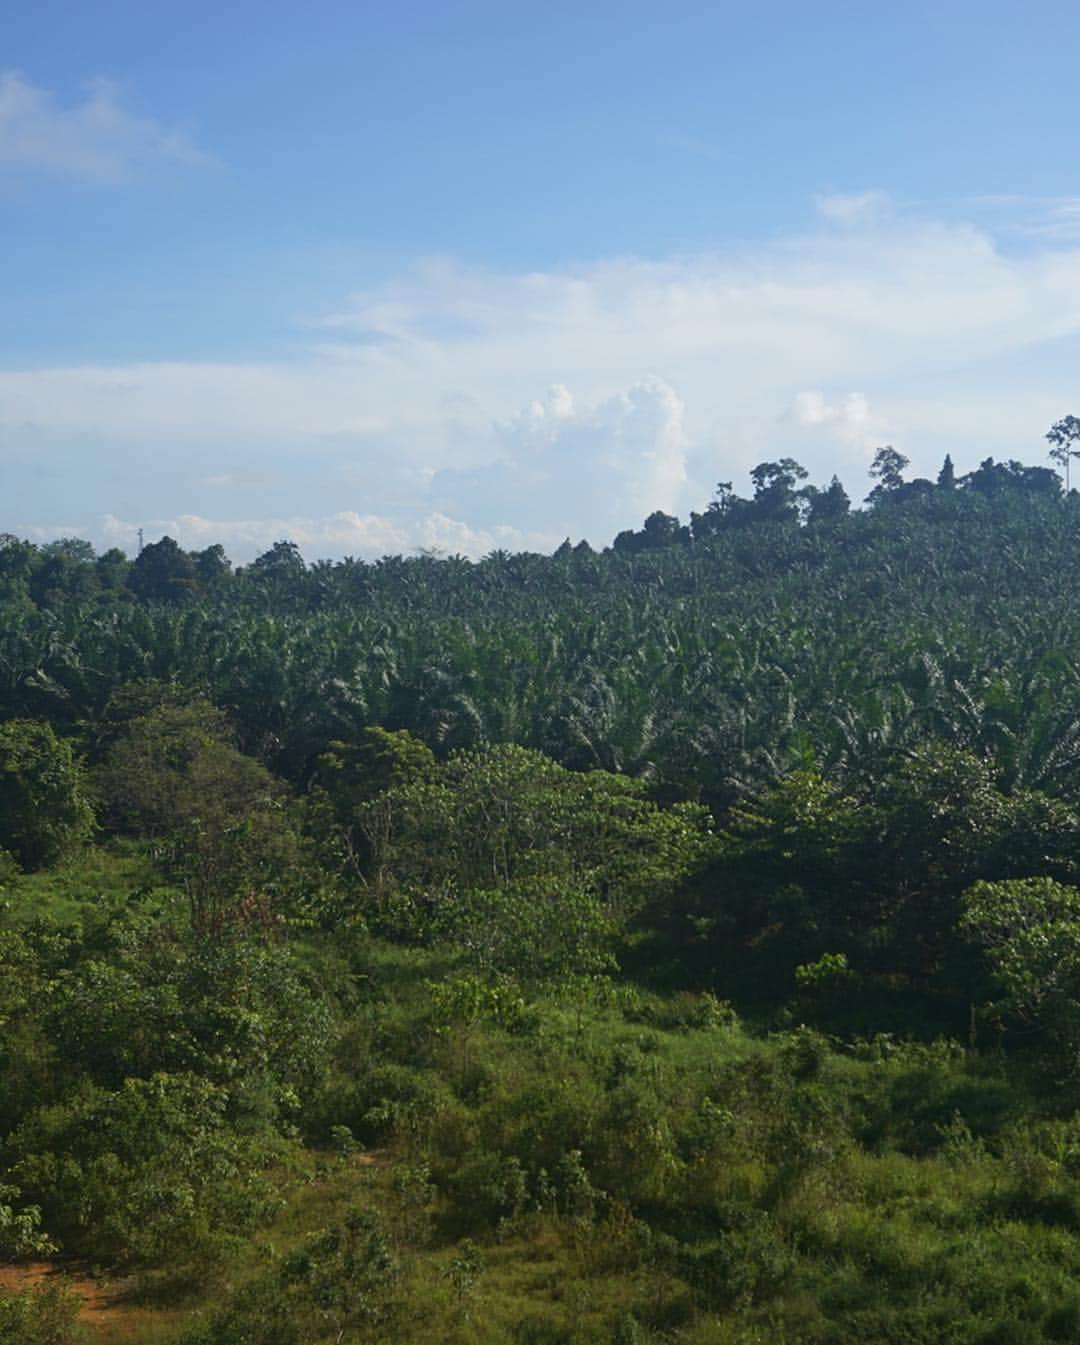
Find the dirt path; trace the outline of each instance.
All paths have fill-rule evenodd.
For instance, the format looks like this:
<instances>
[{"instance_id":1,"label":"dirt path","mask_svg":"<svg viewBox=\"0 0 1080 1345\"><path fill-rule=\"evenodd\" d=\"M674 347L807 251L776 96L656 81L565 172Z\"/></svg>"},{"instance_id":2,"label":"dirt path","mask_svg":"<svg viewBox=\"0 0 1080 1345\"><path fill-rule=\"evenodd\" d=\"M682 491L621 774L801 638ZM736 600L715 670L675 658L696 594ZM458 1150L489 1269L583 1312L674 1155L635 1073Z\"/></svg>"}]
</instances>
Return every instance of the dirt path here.
<instances>
[{"instance_id":1,"label":"dirt path","mask_svg":"<svg viewBox=\"0 0 1080 1345\"><path fill-rule=\"evenodd\" d=\"M0 1265L0 1292L16 1293L48 1287L66 1288L80 1298L79 1320L93 1324L117 1309L115 1290L93 1279L48 1262L26 1262L13 1265Z\"/></svg>"}]
</instances>

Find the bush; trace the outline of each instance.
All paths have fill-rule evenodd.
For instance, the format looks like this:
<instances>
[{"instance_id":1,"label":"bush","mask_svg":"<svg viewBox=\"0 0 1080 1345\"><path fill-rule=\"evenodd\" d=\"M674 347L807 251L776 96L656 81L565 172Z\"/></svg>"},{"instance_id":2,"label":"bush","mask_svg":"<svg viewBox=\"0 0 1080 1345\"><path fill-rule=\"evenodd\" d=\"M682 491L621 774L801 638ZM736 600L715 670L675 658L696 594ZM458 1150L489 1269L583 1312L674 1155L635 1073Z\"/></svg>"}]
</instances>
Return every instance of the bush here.
<instances>
[{"instance_id":1,"label":"bush","mask_svg":"<svg viewBox=\"0 0 1080 1345\"><path fill-rule=\"evenodd\" d=\"M226 1090L191 1075L158 1074L147 1080L130 1079L116 1092L85 1085L67 1102L32 1113L9 1139L5 1147L24 1198L41 1206L45 1227L68 1253L88 1258L95 1263L122 1266L152 1266L167 1262L213 1264L236 1236L248 1231L271 1210L271 1190L259 1171L283 1152L237 1135L226 1122Z\"/></svg>"},{"instance_id":2,"label":"bush","mask_svg":"<svg viewBox=\"0 0 1080 1345\"><path fill-rule=\"evenodd\" d=\"M83 771L69 744L57 738L49 724L34 720L12 720L0 725L0 848L10 853L4 864L5 881L11 880L10 857L30 872L55 863L89 838L95 821L85 790Z\"/></svg>"},{"instance_id":3,"label":"bush","mask_svg":"<svg viewBox=\"0 0 1080 1345\"><path fill-rule=\"evenodd\" d=\"M50 1287L25 1293L9 1294L0 1291L0 1345L76 1345L86 1337L75 1324L80 1300L62 1288Z\"/></svg>"}]
</instances>

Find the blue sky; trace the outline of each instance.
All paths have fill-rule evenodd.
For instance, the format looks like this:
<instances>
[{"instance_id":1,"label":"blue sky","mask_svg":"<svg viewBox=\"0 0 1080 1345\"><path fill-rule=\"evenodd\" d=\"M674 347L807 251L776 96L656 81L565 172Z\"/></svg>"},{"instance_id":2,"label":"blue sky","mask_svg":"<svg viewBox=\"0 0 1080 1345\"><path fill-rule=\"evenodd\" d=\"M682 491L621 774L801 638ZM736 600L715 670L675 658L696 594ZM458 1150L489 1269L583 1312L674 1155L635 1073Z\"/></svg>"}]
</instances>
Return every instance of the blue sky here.
<instances>
[{"instance_id":1,"label":"blue sky","mask_svg":"<svg viewBox=\"0 0 1080 1345\"><path fill-rule=\"evenodd\" d=\"M685 513L762 459L789 454L862 495L874 446L891 441L927 473L950 451L961 470L987 454L1041 461L1049 421L1077 409L1080 362L1080 95L1074 69L1080 10L1069 4L805 5L475 5L43 3L4 16L0 52L0 529L43 538L70 532L130 548L138 525L197 546L220 540L240 560L289 535L311 556L437 548L481 554L495 546L551 547L569 533L601 544L657 507Z\"/></svg>"}]
</instances>

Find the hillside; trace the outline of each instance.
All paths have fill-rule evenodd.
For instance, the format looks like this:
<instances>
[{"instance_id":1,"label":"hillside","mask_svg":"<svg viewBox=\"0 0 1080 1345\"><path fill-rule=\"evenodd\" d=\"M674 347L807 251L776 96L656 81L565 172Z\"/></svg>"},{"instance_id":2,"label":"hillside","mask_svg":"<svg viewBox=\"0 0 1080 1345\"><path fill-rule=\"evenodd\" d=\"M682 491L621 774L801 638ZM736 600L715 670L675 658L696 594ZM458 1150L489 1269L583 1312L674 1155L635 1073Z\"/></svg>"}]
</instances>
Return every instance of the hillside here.
<instances>
[{"instance_id":1,"label":"hillside","mask_svg":"<svg viewBox=\"0 0 1080 1345\"><path fill-rule=\"evenodd\" d=\"M72 540L42 546L0 537L0 1343L62 1345L81 1339L207 1345L446 1340L488 1345L1027 1342L1074 1340L1080 1315L1080 585L1080 498L1045 469L987 461L966 477L904 482L900 456L881 450L867 509L851 511L843 487L806 488L796 462L761 463L747 500L726 487L687 523L657 513L602 552L568 542L554 553L307 563L287 541L239 569L216 547L189 553L166 537L131 559Z\"/></svg>"}]
</instances>

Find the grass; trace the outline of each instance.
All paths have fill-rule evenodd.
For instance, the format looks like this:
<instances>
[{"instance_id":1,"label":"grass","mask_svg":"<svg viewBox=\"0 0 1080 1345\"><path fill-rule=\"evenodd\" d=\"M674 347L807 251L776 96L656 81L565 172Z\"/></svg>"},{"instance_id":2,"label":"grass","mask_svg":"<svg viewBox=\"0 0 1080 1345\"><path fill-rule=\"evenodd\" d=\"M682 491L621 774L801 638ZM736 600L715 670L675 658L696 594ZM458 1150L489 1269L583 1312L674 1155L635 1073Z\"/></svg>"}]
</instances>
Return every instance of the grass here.
<instances>
[{"instance_id":1,"label":"grass","mask_svg":"<svg viewBox=\"0 0 1080 1345\"><path fill-rule=\"evenodd\" d=\"M624 990L585 1006L542 995L513 1031L484 1020L440 1034L432 1021L429 984L456 971L446 952L389 947L357 934L334 950L338 965L352 968L346 1031L315 1131L346 1124L373 1149L354 1153L339 1130L339 1149L308 1147L294 1169L278 1173L281 1206L273 1220L177 1298L166 1277L149 1275L93 1318L97 1345L172 1345L246 1286L272 1282L287 1255L358 1206L376 1211L400 1268L390 1320L354 1331L354 1339L459 1345L890 1345L1030 1345L1080 1339L1080 1123L1060 1096L1044 1105L1015 1065L947 1043L832 1042L808 1030L754 1037L709 997ZM95 880L20 880L19 907L45 901L55 913L120 900L142 860L123 853L102 856ZM334 1336L329 1321L311 1311L302 1321L304 1345L318 1345ZM316 939L304 957L320 965Z\"/></svg>"},{"instance_id":2,"label":"grass","mask_svg":"<svg viewBox=\"0 0 1080 1345\"><path fill-rule=\"evenodd\" d=\"M107 918L109 914L123 909L134 898L163 905L177 899L178 893L162 883L160 872L145 847L134 843L112 842L108 846L92 847L53 869L36 873L19 875L0 888L0 914L7 923L22 925L38 918L61 925Z\"/></svg>"}]
</instances>

